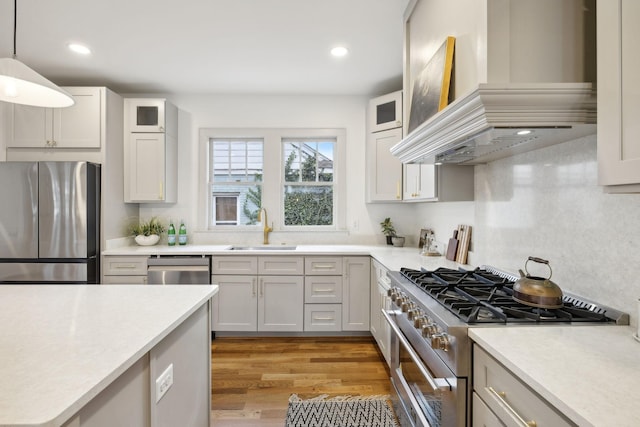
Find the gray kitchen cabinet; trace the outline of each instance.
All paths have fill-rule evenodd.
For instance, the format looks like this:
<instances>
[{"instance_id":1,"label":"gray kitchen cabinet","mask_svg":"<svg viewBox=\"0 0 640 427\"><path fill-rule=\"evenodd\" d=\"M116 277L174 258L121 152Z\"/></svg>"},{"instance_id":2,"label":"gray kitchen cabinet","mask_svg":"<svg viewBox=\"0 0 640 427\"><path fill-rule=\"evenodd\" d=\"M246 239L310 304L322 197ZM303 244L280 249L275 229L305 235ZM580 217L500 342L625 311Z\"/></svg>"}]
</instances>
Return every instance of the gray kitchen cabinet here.
<instances>
[{"instance_id":1,"label":"gray kitchen cabinet","mask_svg":"<svg viewBox=\"0 0 640 427\"><path fill-rule=\"evenodd\" d=\"M388 364L390 363L390 327L386 321L382 314L382 310L387 310L391 308L391 301L387 293L390 287L390 283L386 274L388 270L379 262L374 259L371 262L371 281L370 288L371 296L370 325L370 330L380 350Z\"/></svg>"},{"instance_id":2,"label":"gray kitchen cabinet","mask_svg":"<svg viewBox=\"0 0 640 427\"><path fill-rule=\"evenodd\" d=\"M103 101L105 88L97 87L65 87L63 88L73 96L75 102L74 106L63 108L45 108L14 104L12 122L13 126L12 137L8 142L7 147L12 148L100 148L102 144L102 137L106 114L103 107Z\"/></svg>"},{"instance_id":3,"label":"gray kitchen cabinet","mask_svg":"<svg viewBox=\"0 0 640 427\"><path fill-rule=\"evenodd\" d=\"M218 256L213 258L212 283L219 285L219 292L213 299L212 331L236 331L253 332L257 331L282 332L294 332L303 330L304 314L304 258L295 256Z\"/></svg>"},{"instance_id":4,"label":"gray kitchen cabinet","mask_svg":"<svg viewBox=\"0 0 640 427\"><path fill-rule=\"evenodd\" d=\"M177 201L178 109L165 99L143 99L125 98L124 103L124 202L141 203L173 203ZM142 126L137 124L138 116L135 112L141 108L153 108L157 111L153 114L155 126Z\"/></svg>"},{"instance_id":5,"label":"gray kitchen cabinet","mask_svg":"<svg viewBox=\"0 0 640 427\"><path fill-rule=\"evenodd\" d=\"M476 403L473 414L473 425L483 426L522 425L532 425L562 427L575 425L558 410L543 398L530 389L524 382L496 360L477 344L473 344L473 398Z\"/></svg>"},{"instance_id":6,"label":"gray kitchen cabinet","mask_svg":"<svg viewBox=\"0 0 640 427\"><path fill-rule=\"evenodd\" d=\"M102 284L147 284L147 256L102 256Z\"/></svg>"},{"instance_id":7,"label":"gray kitchen cabinet","mask_svg":"<svg viewBox=\"0 0 640 427\"><path fill-rule=\"evenodd\" d=\"M391 154L390 148L402 140L403 135L402 124L402 92L401 90L369 100L368 112L366 152L366 188L367 202L371 203L380 202L402 202L402 190L403 166L399 159Z\"/></svg>"},{"instance_id":8,"label":"gray kitchen cabinet","mask_svg":"<svg viewBox=\"0 0 640 427\"><path fill-rule=\"evenodd\" d=\"M444 201L472 201L474 198L474 168L469 166L446 165L420 164L405 164L404 169L403 198L405 202Z\"/></svg>"},{"instance_id":9,"label":"gray kitchen cabinet","mask_svg":"<svg viewBox=\"0 0 640 427\"><path fill-rule=\"evenodd\" d=\"M640 130L637 119L640 115L640 78L640 60L637 54L636 42L640 36L637 23L640 18L640 3L635 0L613 0L598 3L597 12L597 58L598 92L597 99L598 117L597 136L598 176L599 184L605 186L605 190L611 192L640 192Z\"/></svg>"},{"instance_id":10,"label":"gray kitchen cabinet","mask_svg":"<svg viewBox=\"0 0 640 427\"><path fill-rule=\"evenodd\" d=\"M370 268L371 258L367 256L351 256L343 258L343 287L342 310L342 331L369 331L370 327Z\"/></svg>"},{"instance_id":11,"label":"gray kitchen cabinet","mask_svg":"<svg viewBox=\"0 0 640 427\"><path fill-rule=\"evenodd\" d=\"M116 425L153 426L171 426L182 425L185 420L189 420L189 426L206 427L210 425L210 374L210 354L209 307L207 303L189 317L116 379L112 383L77 412L63 427L108 427ZM161 399L156 394L156 380L170 365L173 372L173 382Z\"/></svg>"},{"instance_id":12,"label":"gray kitchen cabinet","mask_svg":"<svg viewBox=\"0 0 640 427\"><path fill-rule=\"evenodd\" d=\"M370 256L345 257L341 256L315 256L303 257L295 255L268 256L236 255L221 255L212 257L212 283L219 286L219 293L213 297L212 330L218 332L319 332L370 331Z\"/></svg>"},{"instance_id":13,"label":"gray kitchen cabinet","mask_svg":"<svg viewBox=\"0 0 640 427\"><path fill-rule=\"evenodd\" d=\"M342 330L342 317L343 279L342 275L343 265L343 258L339 256L317 256L315 257L305 257L305 281L304 288L305 294L304 303L304 330L317 332Z\"/></svg>"}]
</instances>

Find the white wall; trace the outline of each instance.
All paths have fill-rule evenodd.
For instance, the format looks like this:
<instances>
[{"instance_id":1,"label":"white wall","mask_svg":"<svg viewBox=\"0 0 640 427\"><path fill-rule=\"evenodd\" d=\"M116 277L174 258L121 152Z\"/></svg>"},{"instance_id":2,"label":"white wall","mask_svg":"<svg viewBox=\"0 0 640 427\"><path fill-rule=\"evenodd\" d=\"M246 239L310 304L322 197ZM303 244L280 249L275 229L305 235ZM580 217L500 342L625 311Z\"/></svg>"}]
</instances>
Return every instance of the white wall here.
<instances>
[{"instance_id":1,"label":"white wall","mask_svg":"<svg viewBox=\"0 0 640 427\"><path fill-rule=\"evenodd\" d=\"M414 228L413 207L394 204L376 205L365 205L365 127L368 98L356 96L284 96L230 95L182 95L168 97L180 110L179 122L178 203L169 205L140 204L140 217L147 218L156 215L166 219L185 220L191 241L198 243L223 244L234 243L262 243L262 233L257 231L226 233L205 231L197 226L200 170L199 165L199 129L216 127L235 128L289 127L296 128L346 128L347 151L346 186L348 191L346 213L347 231L328 233L302 233L275 231L269 236L272 243L382 243L384 239L380 233L379 222L387 216L391 216L401 233L415 234L417 239L418 230Z\"/></svg>"},{"instance_id":2,"label":"white wall","mask_svg":"<svg viewBox=\"0 0 640 427\"><path fill-rule=\"evenodd\" d=\"M515 272L524 266L528 256L536 256L549 260L553 271L552 280L564 289L629 313L633 324L637 324L637 301L640 296L640 278L636 271L640 244L640 223L637 216L640 211L640 194L606 194L597 182L596 136L588 137L477 166L475 170L475 203L456 213L456 204L421 204L418 215L425 223L429 220L436 224L468 221L473 227L471 265L488 264ZM453 230L449 224L448 228L436 227L436 238L442 238L442 234ZM543 267L533 271L536 275L547 274ZM529 263L529 267L536 268L536 263Z\"/></svg>"}]
</instances>

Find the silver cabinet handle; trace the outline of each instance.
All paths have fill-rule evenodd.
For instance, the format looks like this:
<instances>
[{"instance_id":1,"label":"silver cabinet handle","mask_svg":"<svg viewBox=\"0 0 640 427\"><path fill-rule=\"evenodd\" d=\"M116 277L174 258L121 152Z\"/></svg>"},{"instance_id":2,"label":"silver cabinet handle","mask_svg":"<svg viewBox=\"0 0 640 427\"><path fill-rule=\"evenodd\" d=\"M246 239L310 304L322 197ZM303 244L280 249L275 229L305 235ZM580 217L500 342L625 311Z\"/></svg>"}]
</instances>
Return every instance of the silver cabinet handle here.
<instances>
[{"instance_id":1,"label":"silver cabinet handle","mask_svg":"<svg viewBox=\"0 0 640 427\"><path fill-rule=\"evenodd\" d=\"M537 427L537 423L533 420L529 421L525 421L520 415L517 411L510 406L505 399L507 393L503 392L497 392L496 390L489 386L484 388L489 391L489 393L494 395L495 398L499 400L499 401L518 421L523 427Z\"/></svg>"},{"instance_id":2,"label":"silver cabinet handle","mask_svg":"<svg viewBox=\"0 0 640 427\"><path fill-rule=\"evenodd\" d=\"M255 297L256 295L256 280L254 277L252 280L252 297Z\"/></svg>"},{"instance_id":3,"label":"silver cabinet handle","mask_svg":"<svg viewBox=\"0 0 640 427\"><path fill-rule=\"evenodd\" d=\"M260 278L259 281L259 295L260 297L264 297L264 283L262 278Z\"/></svg>"},{"instance_id":4,"label":"silver cabinet handle","mask_svg":"<svg viewBox=\"0 0 640 427\"><path fill-rule=\"evenodd\" d=\"M312 270L332 269L334 269L335 266L332 264L314 264Z\"/></svg>"}]
</instances>

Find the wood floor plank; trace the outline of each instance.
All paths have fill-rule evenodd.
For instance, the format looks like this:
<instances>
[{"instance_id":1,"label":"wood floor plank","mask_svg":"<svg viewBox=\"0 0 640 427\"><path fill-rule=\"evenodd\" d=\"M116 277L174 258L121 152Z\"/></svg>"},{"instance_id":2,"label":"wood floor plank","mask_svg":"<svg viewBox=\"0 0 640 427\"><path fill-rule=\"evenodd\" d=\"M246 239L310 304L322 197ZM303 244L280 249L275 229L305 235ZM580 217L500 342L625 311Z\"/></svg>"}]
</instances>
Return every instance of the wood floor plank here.
<instances>
[{"instance_id":1,"label":"wood floor plank","mask_svg":"<svg viewBox=\"0 0 640 427\"><path fill-rule=\"evenodd\" d=\"M322 394L333 396L344 395L382 395L390 393L389 371L372 337L261 337L239 338L224 337L212 340L212 427L270 427L283 425L289 398L293 392L303 398L310 398Z\"/></svg>"}]
</instances>

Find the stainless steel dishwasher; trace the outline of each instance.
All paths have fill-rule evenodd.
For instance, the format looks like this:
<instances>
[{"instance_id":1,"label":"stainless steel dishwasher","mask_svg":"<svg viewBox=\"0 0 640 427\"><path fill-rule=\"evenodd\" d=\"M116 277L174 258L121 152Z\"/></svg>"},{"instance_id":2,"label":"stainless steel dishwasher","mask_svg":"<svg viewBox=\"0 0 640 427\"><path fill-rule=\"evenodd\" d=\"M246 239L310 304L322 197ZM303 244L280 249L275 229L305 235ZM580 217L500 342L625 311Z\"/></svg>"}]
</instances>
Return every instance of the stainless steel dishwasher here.
<instances>
[{"instance_id":1,"label":"stainless steel dishwasher","mask_svg":"<svg viewBox=\"0 0 640 427\"><path fill-rule=\"evenodd\" d=\"M166 285L177 284L211 284L211 273L210 269L211 261L211 256L156 256L148 258L148 263L147 284L162 284Z\"/></svg>"}]
</instances>

